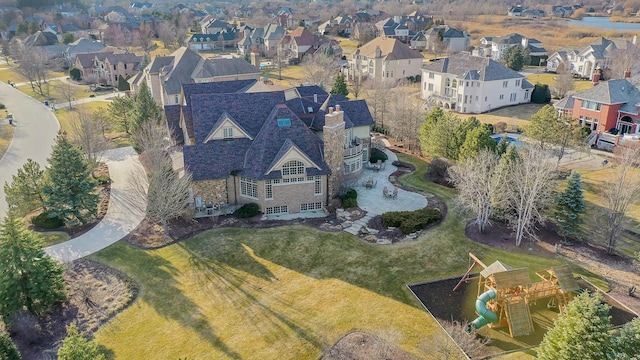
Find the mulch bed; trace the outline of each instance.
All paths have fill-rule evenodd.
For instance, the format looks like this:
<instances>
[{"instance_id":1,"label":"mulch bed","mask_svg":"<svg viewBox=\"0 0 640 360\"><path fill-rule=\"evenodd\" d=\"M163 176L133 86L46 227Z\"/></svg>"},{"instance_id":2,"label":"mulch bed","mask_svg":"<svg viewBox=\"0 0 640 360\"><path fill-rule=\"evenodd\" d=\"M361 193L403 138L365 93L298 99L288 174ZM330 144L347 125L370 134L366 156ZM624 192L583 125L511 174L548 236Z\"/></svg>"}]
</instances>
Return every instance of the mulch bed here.
<instances>
[{"instance_id":1,"label":"mulch bed","mask_svg":"<svg viewBox=\"0 0 640 360\"><path fill-rule=\"evenodd\" d=\"M320 360L344 360L346 359L353 360L388 359L399 360L415 360L419 359L379 337L360 331L356 331L348 334L337 341L335 345L322 356Z\"/></svg>"},{"instance_id":2,"label":"mulch bed","mask_svg":"<svg viewBox=\"0 0 640 360\"><path fill-rule=\"evenodd\" d=\"M56 306L48 313L40 318L26 316L9 328L9 332L24 360L37 360L54 358L62 341L66 336L66 326L72 323L76 323L80 331L90 335L94 332L103 324L132 303L136 298L138 291L136 284L124 274L114 269L96 262L80 259L66 265L64 276L67 287L67 300L63 303Z\"/></svg>"}]
</instances>

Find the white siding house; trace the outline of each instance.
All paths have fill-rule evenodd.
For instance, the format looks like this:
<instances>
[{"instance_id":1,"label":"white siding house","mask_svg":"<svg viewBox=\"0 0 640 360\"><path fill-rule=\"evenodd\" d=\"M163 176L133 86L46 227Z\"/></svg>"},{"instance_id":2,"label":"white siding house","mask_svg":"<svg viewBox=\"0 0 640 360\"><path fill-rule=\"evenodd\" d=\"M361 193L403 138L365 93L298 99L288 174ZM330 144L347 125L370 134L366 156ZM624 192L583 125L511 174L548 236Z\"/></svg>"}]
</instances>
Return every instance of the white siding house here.
<instances>
[{"instance_id":1,"label":"white siding house","mask_svg":"<svg viewBox=\"0 0 640 360\"><path fill-rule=\"evenodd\" d=\"M423 67L422 72L421 97L433 106L437 106L463 113L483 113L498 108L530 102L531 96L534 86L526 80L524 76L491 59L463 54L459 54L451 57L435 61Z\"/></svg>"}]
</instances>

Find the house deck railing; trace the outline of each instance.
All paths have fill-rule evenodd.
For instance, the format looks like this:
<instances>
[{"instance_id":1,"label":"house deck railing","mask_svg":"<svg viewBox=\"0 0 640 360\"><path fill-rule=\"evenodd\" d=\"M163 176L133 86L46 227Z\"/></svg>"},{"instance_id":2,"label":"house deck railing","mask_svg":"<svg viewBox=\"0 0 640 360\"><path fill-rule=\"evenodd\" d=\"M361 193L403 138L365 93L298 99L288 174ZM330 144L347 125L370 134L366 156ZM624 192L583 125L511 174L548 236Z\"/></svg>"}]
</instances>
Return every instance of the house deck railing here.
<instances>
[{"instance_id":1,"label":"house deck railing","mask_svg":"<svg viewBox=\"0 0 640 360\"><path fill-rule=\"evenodd\" d=\"M351 147L347 148L345 148L344 152L344 156L345 158L354 156L359 155L362 153L362 143L360 143L356 145L352 145Z\"/></svg>"}]
</instances>

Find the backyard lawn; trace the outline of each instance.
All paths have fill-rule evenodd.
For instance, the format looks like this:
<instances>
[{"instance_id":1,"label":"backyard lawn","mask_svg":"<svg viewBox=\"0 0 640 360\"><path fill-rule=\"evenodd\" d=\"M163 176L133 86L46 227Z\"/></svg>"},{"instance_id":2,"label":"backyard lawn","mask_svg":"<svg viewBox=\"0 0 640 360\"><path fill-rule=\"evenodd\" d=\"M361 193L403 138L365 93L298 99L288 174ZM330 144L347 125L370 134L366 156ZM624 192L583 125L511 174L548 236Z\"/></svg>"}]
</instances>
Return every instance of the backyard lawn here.
<instances>
[{"instance_id":1,"label":"backyard lawn","mask_svg":"<svg viewBox=\"0 0 640 360\"><path fill-rule=\"evenodd\" d=\"M243 358L316 359L344 334L357 329L377 335L423 358L428 350L428 343L440 330L432 317L425 312L406 288L405 284L463 274L468 265L467 252L471 251L489 263L499 259L514 267L528 267L531 272L560 264L558 260L532 256L522 253L495 250L471 241L464 235L464 221L451 210L443 223L425 232L418 240L389 246L370 245L344 232L331 233L300 226L291 226L268 229L221 229L209 231L177 244L153 251L143 251L120 242L90 257L122 271L139 283L140 291L137 301L98 331L95 337L98 343L113 351L117 359L142 358ZM451 203L453 191L425 181L422 176L427 163L401 155L400 159L417 164L418 172L401 179L405 183L435 193Z\"/></svg>"},{"instance_id":2,"label":"backyard lawn","mask_svg":"<svg viewBox=\"0 0 640 360\"><path fill-rule=\"evenodd\" d=\"M468 116L474 116L483 123L494 124L498 122L505 122L507 125L507 131L515 131L528 123L532 115L542 108L545 104L528 103L528 104L517 105L494 110L490 112L481 114L472 114Z\"/></svg>"},{"instance_id":3,"label":"backyard lawn","mask_svg":"<svg viewBox=\"0 0 640 360\"><path fill-rule=\"evenodd\" d=\"M545 84L549 85L549 87L555 87L555 78L558 74L541 72L542 73L531 73L526 75L527 80L534 84L538 83ZM573 87L573 91L580 92L586 90L592 86L591 82L586 80L576 80Z\"/></svg>"}]
</instances>

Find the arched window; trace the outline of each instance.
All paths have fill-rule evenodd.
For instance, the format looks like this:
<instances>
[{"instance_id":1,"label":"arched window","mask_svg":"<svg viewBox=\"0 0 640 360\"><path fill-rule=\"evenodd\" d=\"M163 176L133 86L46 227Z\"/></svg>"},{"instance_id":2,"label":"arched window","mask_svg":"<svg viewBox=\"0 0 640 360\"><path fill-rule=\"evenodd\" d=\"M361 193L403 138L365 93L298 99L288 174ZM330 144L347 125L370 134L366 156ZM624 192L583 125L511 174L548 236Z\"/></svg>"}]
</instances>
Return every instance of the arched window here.
<instances>
[{"instance_id":1,"label":"arched window","mask_svg":"<svg viewBox=\"0 0 640 360\"><path fill-rule=\"evenodd\" d=\"M299 161L295 160L293 160L284 164L282 168L282 176L306 174L305 173L305 167L303 163Z\"/></svg>"},{"instance_id":2,"label":"arched window","mask_svg":"<svg viewBox=\"0 0 640 360\"><path fill-rule=\"evenodd\" d=\"M452 82L452 88L456 88L457 86L457 81L455 78Z\"/></svg>"}]
</instances>

